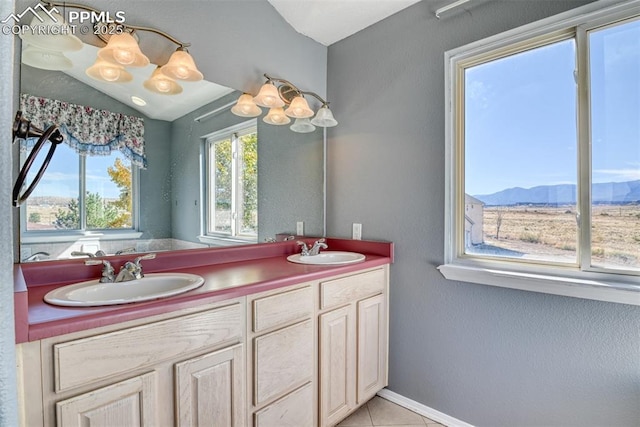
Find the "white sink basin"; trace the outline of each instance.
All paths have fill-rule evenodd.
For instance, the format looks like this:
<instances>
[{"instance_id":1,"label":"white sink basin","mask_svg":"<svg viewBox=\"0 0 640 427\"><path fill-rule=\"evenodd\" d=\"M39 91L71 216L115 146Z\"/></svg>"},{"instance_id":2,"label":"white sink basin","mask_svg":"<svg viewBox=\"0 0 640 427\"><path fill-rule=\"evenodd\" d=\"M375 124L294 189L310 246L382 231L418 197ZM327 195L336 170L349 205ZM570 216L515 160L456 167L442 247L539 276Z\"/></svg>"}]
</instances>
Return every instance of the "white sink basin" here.
<instances>
[{"instance_id":1,"label":"white sink basin","mask_svg":"<svg viewBox=\"0 0 640 427\"><path fill-rule=\"evenodd\" d=\"M317 265L340 265L356 263L364 261L366 257L362 254L353 252L333 251L324 251L316 255L308 256L304 256L300 254L288 255L287 260L295 263Z\"/></svg>"},{"instance_id":2,"label":"white sink basin","mask_svg":"<svg viewBox=\"0 0 640 427\"><path fill-rule=\"evenodd\" d=\"M51 291L45 295L44 300L51 304L62 306L73 306L77 307L113 305L138 302L171 296L192 290L202 285L205 281L201 276L184 273L151 273L146 275L141 279L115 283L100 283L98 279L64 286Z\"/></svg>"}]
</instances>

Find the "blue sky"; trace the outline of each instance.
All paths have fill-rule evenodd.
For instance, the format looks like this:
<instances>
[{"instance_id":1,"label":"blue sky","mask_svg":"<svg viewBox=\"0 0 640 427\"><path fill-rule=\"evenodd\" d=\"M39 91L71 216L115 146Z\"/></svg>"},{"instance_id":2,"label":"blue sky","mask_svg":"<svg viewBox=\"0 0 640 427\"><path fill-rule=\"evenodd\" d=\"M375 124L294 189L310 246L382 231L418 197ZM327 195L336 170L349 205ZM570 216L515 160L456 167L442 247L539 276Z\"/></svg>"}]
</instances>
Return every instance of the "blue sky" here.
<instances>
[{"instance_id":1,"label":"blue sky","mask_svg":"<svg viewBox=\"0 0 640 427\"><path fill-rule=\"evenodd\" d=\"M47 196L56 196L74 198L78 198L78 172L79 168L78 155L69 147L65 144L60 144L56 149L55 153L43 178L30 197ZM93 156L87 158L86 172L87 176L87 190L93 193L99 192L105 198L117 198L120 192L116 185L110 180L106 172L108 166L112 166L115 160L114 156ZM42 149L30 172L28 182L30 182L40 166L41 162L49 146ZM117 153L116 155L124 159L123 155Z\"/></svg>"},{"instance_id":2,"label":"blue sky","mask_svg":"<svg viewBox=\"0 0 640 427\"><path fill-rule=\"evenodd\" d=\"M466 73L466 148L465 191L470 194L490 194L507 188L518 187L529 188L540 185L577 183L576 87L574 82L575 50L574 40L568 40L468 69ZM593 182L625 181L640 178L640 20L623 26L594 32L590 38L592 92L593 154Z\"/></svg>"}]
</instances>

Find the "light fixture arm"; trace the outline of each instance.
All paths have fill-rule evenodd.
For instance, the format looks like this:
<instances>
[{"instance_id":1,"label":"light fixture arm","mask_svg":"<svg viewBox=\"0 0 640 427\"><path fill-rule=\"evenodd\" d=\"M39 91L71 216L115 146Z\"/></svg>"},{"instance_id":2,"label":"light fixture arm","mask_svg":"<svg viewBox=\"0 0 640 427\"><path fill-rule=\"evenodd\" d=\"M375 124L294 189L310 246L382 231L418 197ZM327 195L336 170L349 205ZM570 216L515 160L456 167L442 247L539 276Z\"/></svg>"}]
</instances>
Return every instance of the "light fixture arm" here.
<instances>
[{"instance_id":1,"label":"light fixture arm","mask_svg":"<svg viewBox=\"0 0 640 427\"><path fill-rule=\"evenodd\" d=\"M114 24L133 31L143 31L155 33L167 39L184 49L192 45L190 43L186 43L179 40L163 31L150 27L139 26L128 24ZM50 1L46 3L49 8L55 6L65 8L73 8L93 12L99 14L101 11L85 5L65 2L54 2ZM98 36L101 40L106 41L102 37Z\"/></svg>"},{"instance_id":2,"label":"light fixture arm","mask_svg":"<svg viewBox=\"0 0 640 427\"><path fill-rule=\"evenodd\" d=\"M329 102L325 100L317 94L315 92L305 91L300 90L299 88L289 81L284 79L277 78L270 76L266 73L264 73L264 76L268 81L281 83L289 88L289 92L293 92L297 95L308 95L312 96L321 102L323 106L328 106ZM280 92L281 96L286 103L290 103L289 97L284 97L281 90Z\"/></svg>"}]
</instances>

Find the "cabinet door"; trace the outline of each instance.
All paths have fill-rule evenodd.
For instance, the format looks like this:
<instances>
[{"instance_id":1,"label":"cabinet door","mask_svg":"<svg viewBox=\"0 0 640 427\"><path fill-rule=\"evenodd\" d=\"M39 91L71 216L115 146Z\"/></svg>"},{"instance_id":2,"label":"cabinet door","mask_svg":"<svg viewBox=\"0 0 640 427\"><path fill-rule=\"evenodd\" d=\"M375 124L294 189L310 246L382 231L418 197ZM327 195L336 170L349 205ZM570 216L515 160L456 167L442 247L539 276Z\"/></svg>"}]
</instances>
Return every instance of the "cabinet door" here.
<instances>
[{"instance_id":1,"label":"cabinet door","mask_svg":"<svg viewBox=\"0 0 640 427\"><path fill-rule=\"evenodd\" d=\"M322 426L335 424L347 415L351 409L355 407L356 357L355 314L355 305L351 305L328 312L320 316L320 418Z\"/></svg>"},{"instance_id":2,"label":"cabinet door","mask_svg":"<svg viewBox=\"0 0 640 427\"><path fill-rule=\"evenodd\" d=\"M254 414L254 427L314 427L314 412L312 409L314 402L312 383L307 383L306 385L290 393L259 411Z\"/></svg>"},{"instance_id":3,"label":"cabinet door","mask_svg":"<svg viewBox=\"0 0 640 427\"><path fill-rule=\"evenodd\" d=\"M311 380L314 374L314 342L313 323L310 319L259 337L254 340L254 402L256 406L261 405L274 398Z\"/></svg>"},{"instance_id":4,"label":"cabinet door","mask_svg":"<svg viewBox=\"0 0 640 427\"><path fill-rule=\"evenodd\" d=\"M357 403L360 404L368 400L386 385L387 338L386 327L386 314L385 297L381 294L358 302L358 315L357 320L358 326L357 355Z\"/></svg>"},{"instance_id":5,"label":"cabinet door","mask_svg":"<svg viewBox=\"0 0 640 427\"><path fill-rule=\"evenodd\" d=\"M156 373L153 372L136 377L56 403L57 415L57 423L58 427L80 426L84 427L139 426L158 426L157 407Z\"/></svg>"},{"instance_id":6,"label":"cabinet door","mask_svg":"<svg viewBox=\"0 0 640 427\"><path fill-rule=\"evenodd\" d=\"M243 427L245 423L244 362L243 346L240 344L227 348L176 364L176 407L177 425L186 426Z\"/></svg>"}]
</instances>

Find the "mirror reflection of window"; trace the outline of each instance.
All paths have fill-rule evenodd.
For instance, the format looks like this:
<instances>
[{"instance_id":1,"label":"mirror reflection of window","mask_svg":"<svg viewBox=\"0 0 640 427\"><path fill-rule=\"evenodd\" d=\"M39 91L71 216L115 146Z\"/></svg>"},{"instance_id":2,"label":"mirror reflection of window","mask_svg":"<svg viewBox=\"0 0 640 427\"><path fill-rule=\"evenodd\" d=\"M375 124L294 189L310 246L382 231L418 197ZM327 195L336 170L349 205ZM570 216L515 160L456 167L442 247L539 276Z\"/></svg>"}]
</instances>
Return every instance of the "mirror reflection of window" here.
<instances>
[{"instance_id":1,"label":"mirror reflection of window","mask_svg":"<svg viewBox=\"0 0 640 427\"><path fill-rule=\"evenodd\" d=\"M114 151L108 156L81 156L63 142L57 149L41 181L27 201L23 212L27 232L53 230L64 233L64 230L121 230L133 228L133 186L131 162L119 151ZM28 176L27 183L34 177ZM36 168L30 175L35 174Z\"/></svg>"},{"instance_id":2,"label":"mirror reflection of window","mask_svg":"<svg viewBox=\"0 0 640 427\"><path fill-rule=\"evenodd\" d=\"M256 240L258 231L257 190L257 143L258 139L255 121L254 120L223 130L207 137L205 144L206 150L207 171L206 188L207 201L206 206L206 235L214 237L234 237L252 240Z\"/></svg>"}]
</instances>

